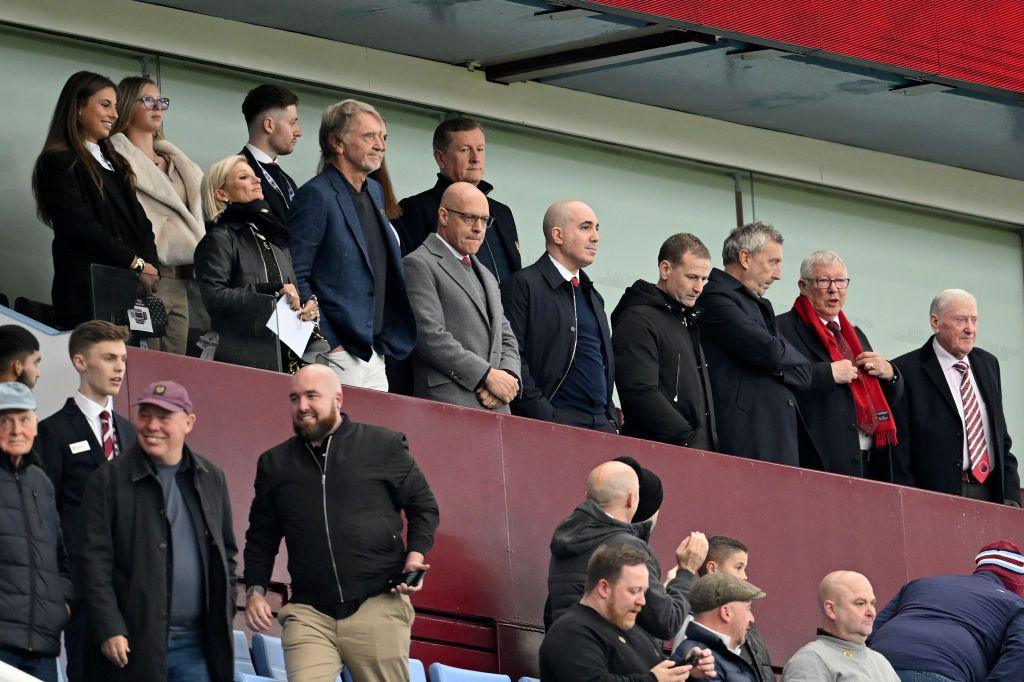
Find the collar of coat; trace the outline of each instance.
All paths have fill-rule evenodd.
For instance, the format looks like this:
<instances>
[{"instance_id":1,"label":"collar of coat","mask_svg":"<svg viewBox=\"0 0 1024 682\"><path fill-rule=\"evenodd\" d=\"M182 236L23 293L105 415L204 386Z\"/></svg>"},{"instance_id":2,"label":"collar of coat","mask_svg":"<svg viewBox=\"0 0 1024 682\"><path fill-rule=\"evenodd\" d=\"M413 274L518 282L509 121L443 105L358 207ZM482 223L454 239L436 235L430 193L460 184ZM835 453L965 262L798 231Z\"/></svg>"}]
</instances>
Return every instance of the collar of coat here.
<instances>
[{"instance_id":1,"label":"collar of coat","mask_svg":"<svg viewBox=\"0 0 1024 682\"><path fill-rule=\"evenodd\" d=\"M454 182L439 172L437 175L437 181L433 189L441 194ZM481 180L476 186L486 197L493 189L493 186L485 180Z\"/></svg>"},{"instance_id":2,"label":"collar of coat","mask_svg":"<svg viewBox=\"0 0 1024 682\"><path fill-rule=\"evenodd\" d=\"M119 457L127 457L132 483L136 482L148 476L155 476L154 464L137 443L135 444ZM180 470L192 468L198 473L208 473L208 469L200 458L194 456L187 444L183 446L183 453Z\"/></svg>"},{"instance_id":3,"label":"collar of coat","mask_svg":"<svg viewBox=\"0 0 1024 682\"><path fill-rule=\"evenodd\" d=\"M552 262L550 256L546 250L535 263L548 285L553 290L564 286L568 283ZM592 288L592 283L589 277L582 268L579 271L579 277L581 288Z\"/></svg>"}]
</instances>

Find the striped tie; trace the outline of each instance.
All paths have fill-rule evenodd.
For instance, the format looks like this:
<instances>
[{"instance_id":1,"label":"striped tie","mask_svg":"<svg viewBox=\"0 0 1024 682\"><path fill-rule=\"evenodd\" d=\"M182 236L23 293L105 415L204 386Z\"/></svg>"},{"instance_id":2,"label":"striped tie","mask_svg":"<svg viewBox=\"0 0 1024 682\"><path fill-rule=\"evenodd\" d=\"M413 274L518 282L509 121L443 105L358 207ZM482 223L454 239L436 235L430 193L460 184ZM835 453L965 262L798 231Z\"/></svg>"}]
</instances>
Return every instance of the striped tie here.
<instances>
[{"instance_id":1,"label":"striped tie","mask_svg":"<svg viewBox=\"0 0 1024 682\"><path fill-rule=\"evenodd\" d=\"M117 449L114 434L113 424L111 419L111 415L109 411L103 410L100 415L102 442L105 457L108 461L114 458Z\"/></svg>"},{"instance_id":2,"label":"striped tie","mask_svg":"<svg viewBox=\"0 0 1024 682\"><path fill-rule=\"evenodd\" d=\"M990 456L984 430L978 399L971 380L967 364L961 361L952 365L961 375L960 389L964 413L965 434L968 450L971 475L980 483L984 483L991 470Z\"/></svg>"}]
</instances>

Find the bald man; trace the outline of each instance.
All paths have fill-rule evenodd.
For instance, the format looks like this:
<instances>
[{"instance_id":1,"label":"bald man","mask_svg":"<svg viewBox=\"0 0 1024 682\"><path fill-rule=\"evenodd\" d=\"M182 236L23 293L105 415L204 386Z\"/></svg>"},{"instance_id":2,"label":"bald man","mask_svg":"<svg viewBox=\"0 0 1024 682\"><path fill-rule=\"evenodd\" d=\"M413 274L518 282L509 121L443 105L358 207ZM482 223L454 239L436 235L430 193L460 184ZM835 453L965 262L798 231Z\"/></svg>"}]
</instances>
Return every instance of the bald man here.
<instances>
[{"instance_id":1,"label":"bald man","mask_svg":"<svg viewBox=\"0 0 1024 682\"><path fill-rule=\"evenodd\" d=\"M246 620L253 631L266 632L272 625L271 609L265 598L282 536L288 548L292 600L279 611L289 680L296 682L326 682L335 680L344 665L361 681L407 680L411 629L414 613L408 596L422 588L426 555L431 547L439 517L438 506L426 480L409 453L404 435L386 428L357 423L342 413L343 395L338 376L324 365L309 365L295 374L289 395L294 436L260 455L245 547ZM396 589L385 588L392 576L401 578ZM406 539L402 542L403 511L407 522Z\"/></svg>"},{"instance_id":2,"label":"bald man","mask_svg":"<svg viewBox=\"0 0 1024 682\"><path fill-rule=\"evenodd\" d=\"M609 461L591 470L586 482L586 498L555 530L550 544L551 552L548 580L548 602L545 607L545 625L549 626L579 601L584 592L588 562L593 552L601 545L632 544L646 553L649 582L645 595L646 602L636 623L648 634L658 640L671 639L683 625L689 614L687 596L690 586L707 553L708 543L703 533L691 533L678 545L675 554L676 575L663 586L661 568L655 553L648 543L657 514L657 508L641 502L639 477L632 467L620 461ZM638 507L646 508L653 516L649 518L635 518ZM651 472L642 468L646 480Z\"/></svg>"},{"instance_id":3,"label":"bald man","mask_svg":"<svg viewBox=\"0 0 1024 682\"><path fill-rule=\"evenodd\" d=\"M837 571L826 575L819 586L818 601L822 616L816 639L796 652L786 665L783 672L783 682L821 682L842 680L842 682L899 682L899 678L889 662L880 654L868 648L864 642L872 631L876 613L876 601L871 584L862 574L851 571Z\"/></svg>"},{"instance_id":4,"label":"bald man","mask_svg":"<svg viewBox=\"0 0 1024 682\"><path fill-rule=\"evenodd\" d=\"M522 367L522 395L511 405L513 414L616 434L619 426L612 399L614 364L609 327L602 298L583 269L594 262L600 240L598 219L590 207L579 201L560 201L550 206L544 215L543 226L546 254L502 284L502 295L505 311L519 344Z\"/></svg>"},{"instance_id":5,"label":"bald man","mask_svg":"<svg viewBox=\"0 0 1024 682\"><path fill-rule=\"evenodd\" d=\"M403 260L408 294L418 329L418 341L412 359L414 396L467 407L509 413L509 404L519 393L520 360L517 341L505 316L496 277L477 259L476 254L483 244L492 221L486 196L474 184L456 181L444 191L437 216L437 231Z\"/></svg>"}]
</instances>

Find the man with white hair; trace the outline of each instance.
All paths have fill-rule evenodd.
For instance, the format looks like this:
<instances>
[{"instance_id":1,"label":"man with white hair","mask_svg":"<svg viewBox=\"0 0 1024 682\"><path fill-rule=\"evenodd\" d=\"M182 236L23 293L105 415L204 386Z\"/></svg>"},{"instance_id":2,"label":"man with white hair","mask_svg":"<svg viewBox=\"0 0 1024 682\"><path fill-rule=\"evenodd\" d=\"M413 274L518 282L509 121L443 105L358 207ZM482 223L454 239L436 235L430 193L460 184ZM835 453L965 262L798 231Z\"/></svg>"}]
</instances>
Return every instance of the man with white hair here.
<instances>
[{"instance_id":1,"label":"man with white hair","mask_svg":"<svg viewBox=\"0 0 1024 682\"><path fill-rule=\"evenodd\" d=\"M947 289L934 298L930 308L930 323L934 334L922 347L893 360L905 384L905 398L893 406L900 438L895 465L895 481L935 491L1019 507L1021 503L1019 474L1003 412L999 363L995 356L975 346L979 317L975 297L961 289Z\"/></svg>"},{"instance_id":2,"label":"man with white hair","mask_svg":"<svg viewBox=\"0 0 1024 682\"><path fill-rule=\"evenodd\" d=\"M801 442L801 460L808 463L819 457L821 468L828 472L892 481L891 450L897 440L897 431L889 406L890 402L902 398L902 383L890 362L873 350L862 330L851 323L843 312L850 280L845 264L834 251L815 251L805 258L800 266L799 293L791 310L777 317L779 333L794 345L811 363L811 381L807 388L794 391L810 437L809 441Z\"/></svg>"}]
</instances>

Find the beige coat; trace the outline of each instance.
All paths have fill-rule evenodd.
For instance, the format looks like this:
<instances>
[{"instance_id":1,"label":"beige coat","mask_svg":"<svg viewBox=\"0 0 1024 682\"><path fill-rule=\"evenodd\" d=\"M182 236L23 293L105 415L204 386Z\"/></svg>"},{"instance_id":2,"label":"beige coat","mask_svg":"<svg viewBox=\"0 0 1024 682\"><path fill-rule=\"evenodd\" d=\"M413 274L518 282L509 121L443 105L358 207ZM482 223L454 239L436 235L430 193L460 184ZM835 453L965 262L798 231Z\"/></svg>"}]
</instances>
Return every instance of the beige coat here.
<instances>
[{"instance_id":1,"label":"beige coat","mask_svg":"<svg viewBox=\"0 0 1024 682\"><path fill-rule=\"evenodd\" d=\"M135 180L137 197L152 225L160 264L167 266L189 265L193 263L193 256L196 246L205 234L205 226L202 213L200 187L203 173L199 166L190 160L176 147L165 140L155 140L154 147L157 152L170 158L185 184L188 201L188 206L179 198L166 175L138 148L133 145L122 132L109 138L114 148L127 160L135 174Z\"/></svg>"}]
</instances>

